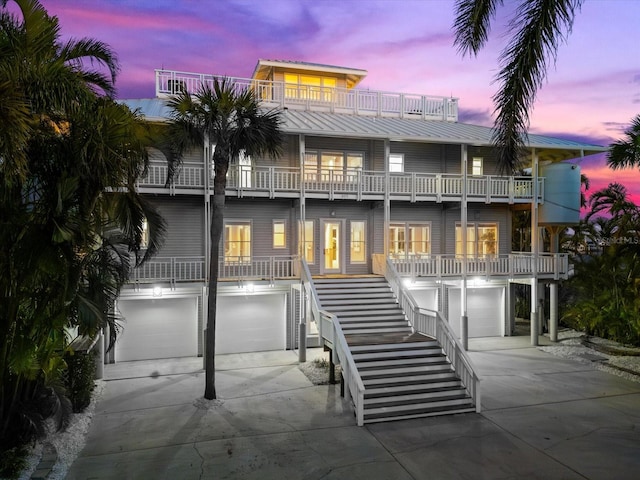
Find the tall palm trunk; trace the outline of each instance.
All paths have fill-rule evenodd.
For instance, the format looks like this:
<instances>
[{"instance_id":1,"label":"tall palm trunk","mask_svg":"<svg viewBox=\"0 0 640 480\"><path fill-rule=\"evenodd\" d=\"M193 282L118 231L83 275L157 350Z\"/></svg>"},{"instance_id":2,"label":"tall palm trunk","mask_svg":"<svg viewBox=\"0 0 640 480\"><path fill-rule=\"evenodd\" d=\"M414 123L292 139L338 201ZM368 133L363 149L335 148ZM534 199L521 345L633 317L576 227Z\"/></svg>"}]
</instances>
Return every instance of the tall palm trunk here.
<instances>
[{"instance_id":1,"label":"tall palm trunk","mask_svg":"<svg viewBox=\"0 0 640 480\"><path fill-rule=\"evenodd\" d=\"M215 172L214 181L214 191L212 205L210 233L211 237L208 294L208 307L205 355L205 390L204 397L210 400L216 398L215 381L215 351L216 329L217 287L219 272L219 259L220 241L223 233L226 184L226 177L228 169L228 150L219 144L214 155Z\"/></svg>"}]
</instances>

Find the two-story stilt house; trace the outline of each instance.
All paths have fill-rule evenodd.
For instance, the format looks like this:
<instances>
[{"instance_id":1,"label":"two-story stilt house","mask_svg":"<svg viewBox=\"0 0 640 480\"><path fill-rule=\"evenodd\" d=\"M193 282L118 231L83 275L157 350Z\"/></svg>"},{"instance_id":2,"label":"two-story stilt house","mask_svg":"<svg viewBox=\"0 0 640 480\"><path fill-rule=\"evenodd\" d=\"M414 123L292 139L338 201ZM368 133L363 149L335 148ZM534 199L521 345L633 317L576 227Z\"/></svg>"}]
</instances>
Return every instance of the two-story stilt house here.
<instances>
[{"instance_id":1,"label":"two-story stilt house","mask_svg":"<svg viewBox=\"0 0 640 480\"><path fill-rule=\"evenodd\" d=\"M366 74L364 70L298 62L259 60L251 79L235 79L241 88L254 88L264 107L281 109L286 140L281 158L241 158L228 174L223 257L219 258L221 274L218 301L217 354L296 348L303 342L335 348L346 370L345 355L337 346L342 337L391 339L421 331L435 337L417 324L437 317L464 345L467 337L511 335L514 323L514 283L532 285L532 318L536 318L540 293L548 286L553 311L543 313L557 323L557 282L569 274L568 258L563 254L542 252L535 234L529 252L512 252L512 217L515 209L531 209L532 227L569 224L578 220L580 179L579 167L563 161L602 151L601 147L537 135L529 135L527 160L531 176L499 176L491 145L492 129L458 122L457 98L365 90L356 87ZM168 236L161 255L134 272L132 284L123 292L116 308L127 318L112 358L116 361L202 355L210 208L213 170L207 154L213 146L205 145L186 160L174 184L165 189L167 166L160 152L153 152L150 172L138 188L152 197L168 222ZM164 98L183 88L194 91L213 76L162 70L156 72L156 98L124 101L133 109L140 109L148 120L162 122L168 118ZM392 287L391 306L384 291L366 282L379 280L386 275L385 288ZM338 318L340 333L329 325Z\"/></svg>"}]
</instances>

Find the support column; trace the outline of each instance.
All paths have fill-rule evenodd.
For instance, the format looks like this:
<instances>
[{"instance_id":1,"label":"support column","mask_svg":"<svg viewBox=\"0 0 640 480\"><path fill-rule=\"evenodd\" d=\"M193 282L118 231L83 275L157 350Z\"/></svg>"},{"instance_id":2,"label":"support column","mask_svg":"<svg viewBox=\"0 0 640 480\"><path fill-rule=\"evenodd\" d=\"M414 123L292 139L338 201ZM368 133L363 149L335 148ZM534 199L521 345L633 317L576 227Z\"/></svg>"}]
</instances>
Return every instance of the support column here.
<instances>
[{"instance_id":1,"label":"support column","mask_svg":"<svg viewBox=\"0 0 640 480\"><path fill-rule=\"evenodd\" d=\"M531 345L536 346L540 343L538 337L539 333L538 298L538 265L539 243L538 218L539 175L538 168L538 157L535 148L532 151L532 169L533 197L531 207L531 242L532 264L531 295L530 329Z\"/></svg>"},{"instance_id":2,"label":"support column","mask_svg":"<svg viewBox=\"0 0 640 480\"><path fill-rule=\"evenodd\" d=\"M558 293L559 285L557 280L555 280L550 284L549 297L550 302L549 323L549 334L551 342L557 342L558 338ZM559 251L559 234L563 227L550 227L549 229L551 234L550 251L556 255Z\"/></svg>"},{"instance_id":3,"label":"support column","mask_svg":"<svg viewBox=\"0 0 640 480\"><path fill-rule=\"evenodd\" d=\"M384 195L384 224L383 245L385 258L389 256L389 237L390 215L390 209L389 186L388 182L389 176L389 167L390 145L390 141L386 138L384 141L384 160L386 184Z\"/></svg>"},{"instance_id":4,"label":"support column","mask_svg":"<svg viewBox=\"0 0 640 480\"><path fill-rule=\"evenodd\" d=\"M468 268L467 261L468 261L467 254L467 190L468 152L467 145L462 144L461 149L462 192L461 201L461 233L462 253L463 257L462 268L461 299L460 337L461 344L464 350L468 350L468 326L467 303L467 272Z\"/></svg>"},{"instance_id":5,"label":"support column","mask_svg":"<svg viewBox=\"0 0 640 480\"><path fill-rule=\"evenodd\" d=\"M305 144L305 136L301 134L299 137L299 149L300 181L300 226L299 230L301 238L298 239L300 248L299 250L302 257L305 253L305 244L306 227L305 229L306 213L305 194L304 190L305 186L304 169L304 160L306 147ZM307 324L308 320L307 311L307 296L304 284L301 284L301 291L300 293L301 301L299 329L298 348L299 362L302 363L306 362L306 346Z\"/></svg>"}]
</instances>

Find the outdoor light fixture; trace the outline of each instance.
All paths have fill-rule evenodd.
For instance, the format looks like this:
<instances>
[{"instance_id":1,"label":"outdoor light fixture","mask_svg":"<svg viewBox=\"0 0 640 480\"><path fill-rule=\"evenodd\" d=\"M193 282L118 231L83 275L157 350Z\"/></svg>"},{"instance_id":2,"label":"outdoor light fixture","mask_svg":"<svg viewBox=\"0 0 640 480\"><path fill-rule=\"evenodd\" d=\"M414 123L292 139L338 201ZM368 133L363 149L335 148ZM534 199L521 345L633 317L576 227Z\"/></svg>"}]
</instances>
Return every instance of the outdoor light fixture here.
<instances>
[{"instance_id":1,"label":"outdoor light fixture","mask_svg":"<svg viewBox=\"0 0 640 480\"><path fill-rule=\"evenodd\" d=\"M414 282L414 280L410 278L406 278L404 279L403 280L403 284L405 287L406 288L410 288Z\"/></svg>"},{"instance_id":2,"label":"outdoor light fixture","mask_svg":"<svg viewBox=\"0 0 640 480\"><path fill-rule=\"evenodd\" d=\"M154 286L152 292L153 297L162 297L162 287L158 286Z\"/></svg>"},{"instance_id":3,"label":"outdoor light fixture","mask_svg":"<svg viewBox=\"0 0 640 480\"><path fill-rule=\"evenodd\" d=\"M247 283L244 288L246 293L254 293L254 284L252 283Z\"/></svg>"}]
</instances>

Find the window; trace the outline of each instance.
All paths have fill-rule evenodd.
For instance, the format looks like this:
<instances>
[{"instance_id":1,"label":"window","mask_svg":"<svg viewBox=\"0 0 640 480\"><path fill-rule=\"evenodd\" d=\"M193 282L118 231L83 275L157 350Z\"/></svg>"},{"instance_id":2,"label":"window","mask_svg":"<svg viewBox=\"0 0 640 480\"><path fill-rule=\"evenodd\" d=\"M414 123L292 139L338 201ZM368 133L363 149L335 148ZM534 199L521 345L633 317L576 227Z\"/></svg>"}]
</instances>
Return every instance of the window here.
<instances>
[{"instance_id":1,"label":"window","mask_svg":"<svg viewBox=\"0 0 640 480\"><path fill-rule=\"evenodd\" d=\"M409 256L429 255L430 251L430 224L426 223L395 223L390 225L389 236L389 251L390 255Z\"/></svg>"},{"instance_id":2,"label":"window","mask_svg":"<svg viewBox=\"0 0 640 480\"><path fill-rule=\"evenodd\" d=\"M350 221L350 259L351 263L366 263L366 225L365 221Z\"/></svg>"},{"instance_id":3,"label":"window","mask_svg":"<svg viewBox=\"0 0 640 480\"><path fill-rule=\"evenodd\" d=\"M273 248L275 249L286 248L286 225L284 220L273 220Z\"/></svg>"},{"instance_id":4,"label":"window","mask_svg":"<svg viewBox=\"0 0 640 480\"><path fill-rule=\"evenodd\" d=\"M401 173L404 171L404 154L389 154L389 172L394 173L394 172Z\"/></svg>"},{"instance_id":5,"label":"window","mask_svg":"<svg viewBox=\"0 0 640 480\"><path fill-rule=\"evenodd\" d=\"M252 188L252 161L250 156L245 154L245 150L241 150L239 155L238 162L238 170L240 179L239 186L246 188Z\"/></svg>"},{"instance_id":6,"label":"window","mask_svg":"<svg viewBox=\"0 0 640 480\"><path fill-rule=\"evenodd\" d=\"M225 260L225 264L249 264L251 261L251 222L240 222L230 221L225 223L224 250Z\"/></svg>"},{"instance_id":7,"label":"window","mask_svg":"<svg viewBox=\"0 0 640 480\"><path fill-rule=\"evenodd\" d=\"M475 256L479 257L498 254L498 230L496 224L468 224L467 229L467 244L466 251L467 255ZM456 255L463 255L463 250L461 232L461 227L458 223L456 226Z\"/></svg>"},{"instance_id":8,"label":"window","mask_svg":"<svg viewBox=\"0 0 640 480\"><path fill-rule=\"evenodd\" d=\"M306 151L304 157L304 163L303 168L305 181L322 181L326 182L331 181L336 182L353 181L357 181L358 172L362 171L364 163L364 154L357 152L339 152L317 151Z\"/></svg>"},{"instance_id":9,"label":"window","mask_svg":"<svg viewBox=\"0 0 640 480\"><path fill-rule=\"evenodd\" d=\"M327 102L333 101L334 93L337 84L337 79L332 77L324 77L290 73L284 73L285 89L285 96L288 98Z\"/></svg>"},{"instance_id":10,"label":"window","mask_svg":"<svg viewBox=\"0 0 640 480\"><path fill-rule=\"evenodd\" d=\"M477 176L479 176L483 175L483 158L481 157L473 157L472 160L472 175Z\"/></svg>"},{"instance_id":11,"label":"window","mask_svg":"<svg viewBox=\"0 0 640 480\"><path fill-rule=\"evenodd\" d=\"M298 236L299 242L299 255L305 259L308 264L314 264L314 221L308 220L304 222L304 232L302 222L299 222Z\"/></svg>"}]
</instances>

